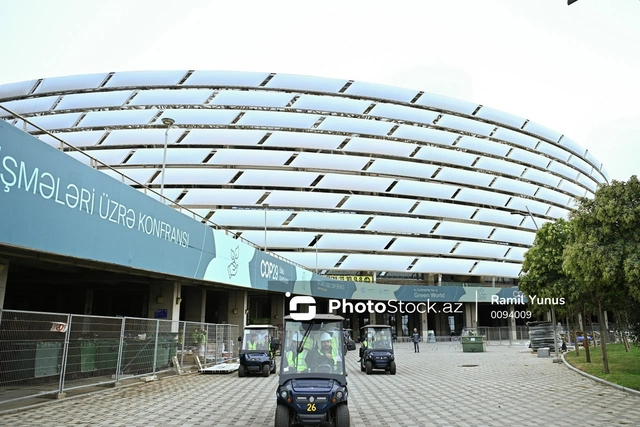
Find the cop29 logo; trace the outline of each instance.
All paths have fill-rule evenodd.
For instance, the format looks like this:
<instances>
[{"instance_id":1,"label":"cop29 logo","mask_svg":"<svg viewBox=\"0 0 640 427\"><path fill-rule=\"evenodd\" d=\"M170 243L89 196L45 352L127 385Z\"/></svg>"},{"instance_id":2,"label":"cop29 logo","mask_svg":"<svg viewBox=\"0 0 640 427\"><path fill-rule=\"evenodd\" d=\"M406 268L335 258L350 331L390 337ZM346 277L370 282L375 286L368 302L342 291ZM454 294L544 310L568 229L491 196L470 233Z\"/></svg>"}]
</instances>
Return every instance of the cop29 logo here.
<instances>
[{"instance_id":1,"label":"cop29 logo","mask_svg":"<svg viewBox=\"0 0 640 427\"><path fill-rule=\"evenodd\" d=\"M314 298L310 296L296 296L290 299L289 306L290 315L293 320L300 321L306 321L310 320L314 318L316 314L316 308L315 304L316 302ZM304 305L309 305L309 309L308 313L302 313L298 312L298 305ZM286 292L286 297L290 297L292 293Z\"/></svg>"}]
</instances>

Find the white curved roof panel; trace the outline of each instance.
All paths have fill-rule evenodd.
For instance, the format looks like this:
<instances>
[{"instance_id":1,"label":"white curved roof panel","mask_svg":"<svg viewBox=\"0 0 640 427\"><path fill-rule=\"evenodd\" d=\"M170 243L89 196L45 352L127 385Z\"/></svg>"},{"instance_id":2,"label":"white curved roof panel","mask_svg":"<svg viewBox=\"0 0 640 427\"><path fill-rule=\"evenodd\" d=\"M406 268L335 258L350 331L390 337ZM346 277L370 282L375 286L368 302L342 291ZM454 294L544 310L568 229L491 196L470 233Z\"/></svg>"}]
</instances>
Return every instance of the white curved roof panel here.
<instances>
[{"instance_id":1,"label":"white curved roof panel","mask_svg":"<svg viewBox=\"0 0 640 427\"><path fill-rule=\"evenodd\" d=\"M525 170L525 166L519 164L506 161L502 159L486 157L482 157L476 163L475 161L474 167L478 169L491 171L493 172L497 172L503 175L510 175L516 177L520 177Z\"/></svg>"},{"instance_id":2,"label":"white curved roof panel","mask_svg":"<svg viewBox=\"0 0 640 427\"><path fill-rule=\"evenodd\" d=\"M207 162L207 164L216 165L256 166L264 166L275 167L282 166L291 156L293 152L289 151L285 151L246 149L232 148L234 149L217 149L215 153Z\"/></svg>"},{"instance_id":3,"label":"white curved roof panel","mask_svg":"<svg viewBox=\"0 0 640 427\"><path fill-rule=\"evenodd\" d=\"M376 232L384 232L396 234L428 234L439 221L433 220L429 220L412 217L382 216L375 216L367 225L365 229Z\"/></svg>"},{"instance_id":4,"label":"white curved roof panel","mask_svg":"<svg viewBox=\"0 0 640 427\"><path fill-rule=\"evenodd\" d=\"M394 252L437 255L448 255L453 251L458 241L445 239L418 237L407 237L401 236L396 239L389 249L389 251Z\"/></svg>"},{"instance_id":5,"label":"white curved roof panel","mask_svg":"<svg viewBox=\"0 0 640 427\"><path fill-rule=\"evenodd\" d=\"M316 133L292 132L273 132L264 143L264 146L282 147L286 147L308 149L324 149L331 150L335 149L345 140L345 136L335 135L327 135Z\"/></svg>"},{"instance_id":6,"label":"white curved roof panel","mask_svg":"<svg viewBox=\"0 0 640 427\"><path fill-rule=\"evenodd\" d=\"M287 226L291 228L331 229L336 230L359 230L365 221L369 219L369 215L327 212L300 212L292 219Z\"/></svg>"},{"instance_id":7,"label":"white curved roof panel","mask_svg":"<svg viewBox=\"0 0 640 427\"><path fill-rule=\"evenodd\" d=\"M484 136L489 136L496 126L462 117L450 115L443 115L437 123L437 126L456 130Z\"/></svg>"},{"instance_id":8,"label":"white curved roof panel","mask_svg":"<svg viewBox=\"0 0 640 427\"><path fill-rule=\"evenodd\" d=\"M386 122L345 117L329 116L317 128L323 130L328 130L353 134L370 135L387 135L394 126L394 124Z\"/></svg>"},{"instance_id":9,"label":"white curved roof panel","mask_svg":"<svg viewBox=\"0 0 640 427\"><path fill-rule=\"evenodd\" d=\"M335 193L318 192L286 191L277 190L271 191L269 195L264 201L272 206L297 207L312 209L312 208L323 209L333 209L340 203L345 196L343 194Z\"/></svg>"},{"instance_id":10,"label":"white curved roof panel","mask_svg":"<svg viewBox=\"0 0 640 427\"><path fill-rule=\"evenodd\" d=\"M265 193L263 190L254 190L244 189L240 191L230 188L193 188L187 190L186 194L181 200L180 204L187 207L194 206L208 205L213 207L218 206L255 206L257 202Z\"/></svg>"},{"instance_id":11,"label":"white curved roof panel","mask_svg":"<svg viewBox=\"0 0 640 427\"><path fill-rule=\"evenodd\" d=\"M472 166L478 157L477 155L468 153L461 151L431 146L422 146L417 152L414 157L423 160L431 162L449 164L453 164L468 167Z\"/></svg>"},{"instance_id":12,"label":"white curved roof panel","mask_svg":"<svg viewBox=\"0 0 640 427\"><path fill-rule=\"evenodd\" d=\"M346 89L345 94L354 95L365 97L379 98L402 102L410 102L419 92L416 90L401 88L372 83L355 81Z\"/></svg>"},{"instance_id":13,"label":"white curved roof panel","mask_svg":"<svg viewBox=\"0 0 640 427\"><path fill-rule=\"evenodd\" d=\"M339 189L355 191L376 192L383 192L393 183L393 179L389 178L365 176L361 175L351 175L345 178L345 176L337 174L326 174L316 186L317 188L334 189Z\"/></svg>"},{"instance_id":14,"label":"white curved roof panel","mask_svg":"<svg viewBox=\"0 0 640 427\"><path fill-rule=\"evenodd\" d=\"M420 127L402 124L393 134L394 137L443 145L451 145L459 136L457 134L443 130Z\"/></svg>"},{"instance_id":15,"label":"white curved roof panel","mask_svg":"<svg viewBox=\"0 0 640 427\"><path fill-rule=\"evenodd\" d=\"M247 145L252 146L256 145L267 135L267 131L259 130L217 129L191 129L182 141L184 145L196 144L201 145L227 145L231 146L238 145Z\"/></svg>"},{"instance_id":16,"label":"white curved roof panel","mask_svg":"<svg viewBox=\"0 0 640 427\"><path fill-rule=\"evenodd\" d=\"M477 208L472 206L468 206L450 203L446 203L431 201L421 201L418 205L412 212L412 213L441 219L452 218L468 220L472 217Z\"/></svg>"},{"instance_id":17,"label":"white curved roof panel","mask_svg":"<svg viewBox=\"0 0 640 427\"><path fill-rule=\"evenodd\" d=\"M171 70L167 71L156 71L152 72L144 71L137 71L117 72L108 80L104 86L109 88L116 87L143 86L164 86L177 85L179 81L183 79L187 73L187 71L176 71Z\"/></svg>"},{"instance_id":18,"label":"white curved roof panel","mask_svg":"<svg viewBox=\"0 0 640 427\"><path fill-rule=\"evenodd\" d=\"M371 158L360 156L344 155L340 156L332 154L316 153L298 153L294 160L290 163L293 168L313 168L335 170L357 171L361 171Z\"/></svg>"},{"instance_id":19,"label":"white curved roof panel","mask_svg":"<svg viewBox=\"0 0 640 427\"><path fill-rule=\"evenodd\" d=\"M149 124L157 113L157 110L112 110L108 111L96 111L88 112L78 125L78 127L88 128L93 127L131 126L132 125L136 125L141 126Z\"/></svg>"},{"instance_id":20,"label":"white curved roof panel","mask_svg":"<svg viewBox=\"0 0 640 427\"><path fill-rule=\"evenodd\" d=\"M372 164L367 168L367 172L380 174L391 175L402 177L430 178L438 168L438 165L430 164L398 160L384 159L378 159L373 160Z\"/></svg>"},{"instance_id":21,"label":"white curved roof panel","mask_svg":"<svg viewBox=\"0 0 640 427\"><path fill-rule=\"evenodd\" d=\"M498 128L498 130L494 133L492 137L498 139L511 143L513 143L527 148L534 149L537 145L538 139L525 134L508 129L504 128Z\"/></svg>"},{"instance_id":22,"label":"white curved roof panel","mask_svg":"<svg viewBox=\"0 0 640 427\"><path fill-rule=\"evenodd\" d=\"M61 146L56 136L96 157L94 161L67 149L69 155L93 166L100 160L130 176L126 180L102 166L101 171L131 185L136 180L148 186L138 190L158 200L166 140L165 196L183 205L177 210L193 209L259 245L264 245L314 271L316 265L328 274L392 271L404 272L409 284L424 285L420 274L450 273L482 284L480 277L518 277L525 250L533 243L536 227L569 215L578 196L593 198L598 183L607 182L610 176L596 156L556 131L512 114L469 102L414 90L341 79L261 72L179 71L118 72L51 78L0 85L0 102L54 133L55 137L27 126L27 130L54 148ZM23 123L0 113L6 121L21 129ZM161 121L166 117L176 121L169 130ZM266 211L268 232L265 243L263 226ZM536 226L527 213L527 208L534 214ZM317 234L325 235L313 246Z\"/></svg>"},{"instance_id":23,"label":"white curved roof panel","mask_svg":"<svg viewBox=\"0 0 640 427\"><path fill-rule=\"evenodd\" d=\"M486 106L482 106L475 115L476 117L506 125L514 128L521 129L526 120L518 116L508 113Z\"/></svg>"},{"instance_id":24,"label":"white curved roof panel","mask_svg":"<svg viewBox=\"0 0 640 427\"><path fill-rule=\"evenodd\" d=\"M537 136L555 143L559 141L562 136L562 134L537 123L528 120L523 129L524 131L535 134Z\"/></svg>"},{"instance_id":25,"label":"white curved roof panel","mask_svg":"<svg viewBox=\"0 0 640 427\"><path fill-rule=\"evenodd\" d=\"M278 73L269 80L265 87L305 91L330 92L338 92L341 88L345 86L348 81L344 79L326 78Z\"/></svg>"},{"instance_id":26,"label":"white curved roof panel","mask_svg":"<svg viewBox=\"0 0 640 427\"><path fill-rule=\"evenodd\" d=\"M499 177L492 183L491 188L505 192L514 194L519 195L534 196L540 187L537 185L522 181L507 178L503 177Z\"/></svg>"},{"instance_id":27,"label":"white curved roof panel","mask_svg":"<svg viewBox=\"0 0 640 427\"><path fill-rule=\"evenodd\" d=\"M44 111L49 111L54 104L59 100L59 96L48 96L50 97L45 97L25 99L18 100L2 103L3 106L15 113L21 115ZM4 118L7 117L11 117L10 113L3 109L0 109L0 117Z\"/></svg>"},{"instance_id":28,"label":"white curved roof panel","mask_svg":"<svg viewBox=\"0 0 640 427\"><path fill-rule=\"evenodd\" d=\"M466 115L470 115L478 108L478 104L473 103L466 101L430 93L423 93L416 102L417 105L429 107L436 109L451 111Z\"/></svg>"},{"instance_id":29,"label":"white curved roof panel","mask_svg":"<svg viewBox=\"0 0 640 427\"><path fill-rule=\"evenodd\" d=\"M211 105L239 106L248 107L277 107L284 108L293 98L294 94L268 91L222 90L210 101Z\"/></svg>"},{"instance_id":30,"label":"white curved roof panel","mask_svg":"<svg viewBox=\"0 0 640 427\"><path fill-rule=\"evenodd\" d=\"M62 97L60 101L56 106L56 110L82 109L114 107L121 107L131 96L133 92L132 90L127 90L123 91L114 91L94 93L89 96L85 94L69 94Z\"/></svg>"},{"instance_id":31,"label":"white curved roof panel","mask_svg":"<svg viewBox=\"0 0 640 427\"><path fill-rule=\"evenodd\" d=\"M472 150L476 152L503 157L506 155L511 148L509 145L486 139L465 135L461 139L456 142L455 146L460 149Z\"/></svg>"},{"instance_id":32,"label":"white curved roof panel","mask_svg":"<svg viewBox=\"0 0 640 427\"><path fill-rule=\"evenodd\" d=\"M202 105L213 94L213 90L209 89L156 89L152 90L143 90L138 92L130 102L129 105L179 105Z\"/></svg>"},{"instance_id":33,"label":"white curved roof panel","mask_svg":"<svg viewBox=\"0 0 640 427\"><path fill-rule=\"evenodd\" d=\"M260 207L255 209L216 209L210 219L213 222L219 225L231 228L244 227L260 228L259 233L264 235L265 216L265 212L264 208ZM267 210L266 215L266 223L268 228L280 227L285 220L291 215L291 211ZM274 230L268 230L268 238L277 232L281 235L292 234L288 232L278 232ZM243 231L243 237L247 238L245 234L251 231ZM313 233L307 233L311 235L311 239L305 241L308 243L313 237Z\"/></svg>"},{"instance_id":34,"label":"white curved roof panel","mask_svg":"<svg viewBox=\"0 0 640 427\"><path fill-rule=\"evenodd\" d=\"M401 198L389 197L385 197L383 204L378 196L354 195L350 195L344 204L342 204L341 208L348 211L358 211L379 212L394 213L407 214L410 209L417 203L414 200Z\"/></svg>"},{"instance_id":35,"label":"white curved roof panel","mask_svg":"<svg viewBox=\"0 0 640 427\"><path fill-rule=\"evenodd\" d=\"M312 114L297 113L268 111L248 111L238 120L237 124L243 126L257 126L272 127L293 128L308 129L319 120L320 116Z\"/></svg>"},{"instance_id":36,"label":"white curved roof panel","mask_svg":"<svg viewBox=\"0 0 640 427\"><path fill-rule=\"evenodd\" d=\"M45 78L32 93L37 94L55 92L61 92L78 91L86 89L93 89L98 88L106 79L109 73L97 73L95 74L91 74Z\"/></svg>"},{"instance_id":37,"label":"white curved roof panel","mask_svg":"<svg viewBox=\"0 0 640 427\"><path fill-rule=\"evenodd\" d=\"M371 105L371 101L339 97L340 96L323 96L307 94L302 94L295 102L292 106L293 109L310 110L333 112L339 112L349 114L361 114Z\"/></svg>"},{"instance_id":38,"label":"white curved roof panel","mask_svg":"<svg viewBox=\"0 0 640 427\"><path fill-rule=\"evenodd\" d=\"M390 255L380 256L372 254L350 254L345 261L342 262L341 268L351 270L362 271L375 271L379 270L386 271L406 271L415 258L411 256L404 256Z\"/></svg>"},{"instance_id":39,"label":"white curved roof panel","mask_svg":"<svg viewBox=\"0 0 640 427\"><path fill-rule=\"evenodd\" d=\"M166 164L174 164L191 165L202 164L204 159L212 152L208 149L197 149L182 147L172 147L167 149L166 156ZM162 164L164 155L164 150L159 147L154 149L139 149L134 151L130 158L128 158L126 164L129 165ZM125 151L130 154L132 150L128 149ZM97 152L92 150L91 153Z\"/></svg>"},{"instance_id":40,"label":"white curved roof panel","mask_svg":"<svg viewBox=\"0 0 640 427\"><path fill-rule=\"evenodd\" d=\"M415 144L403 142L381 140L369 138L356 137L350 139L343 149L344 151L348 152L352 151L357 152L386 155L397 157L408 157L419 147ZM344 141L344 137L341 137L340 142Z\"/></svg>"},{"instance_id":41,"label":"white curved roof panel","mask_svg":"<svg viewBox=\"0 0 640 427\"><path fill-rule=\"evenodd\" d=\"M462 259L442 258L421 257L413 267L411 271L420 272L431 272L441 274L469 275L473 266L475 261Z\"/></svg>"},{"instance_id":42,"label":"white curved roof panel","mask_svg":"<svg viewBox=\"0 0 640 427\"><path fill-rule=\"evenodd\" d=\"M371 116L396 119L402 121L414 122L424 124L432 124L438 116L438 113L432 111L401 105L397 105L386 103L379 103L367 114Z\"/></svg>"},{"instance_id":43,"label":"white curved roof panel","mask_svg":"<svg viewBox=\"0 0 640 427\"><path fill-rule=\"evenodd\" d=\"M203 70L196 70L188 77L182 86L203 86L214 87L219 86L242 87L258 87L269 77L269 73L259 72L216 71Z\"/></svg>"}]
</instances>

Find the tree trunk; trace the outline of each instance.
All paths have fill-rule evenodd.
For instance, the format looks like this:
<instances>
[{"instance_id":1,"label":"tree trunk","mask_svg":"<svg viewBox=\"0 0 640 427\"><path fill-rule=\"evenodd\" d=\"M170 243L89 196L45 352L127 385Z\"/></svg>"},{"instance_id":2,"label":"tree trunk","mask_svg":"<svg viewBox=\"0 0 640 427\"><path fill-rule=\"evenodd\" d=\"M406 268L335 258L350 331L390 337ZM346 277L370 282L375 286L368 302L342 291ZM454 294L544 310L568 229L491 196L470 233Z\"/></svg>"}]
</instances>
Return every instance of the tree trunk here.
<instances>
[{"instance_id":1,"label":"tree trunk","mask_svg":"<svg viewBox=\"0 0 640 427\"><path fill-rule=\"evenodd\" d=\"M625 347L625 351L628 353L630 352L630 348L629 341L627 337L625 332L622 332L622 339Z\"/></svg>"},{"instance_id":2,"label":"tree trunk","mask_svg":"<svg viewBox=\"0 0 640 427\"><path fill-rule=\"evenodd\" d=\"M600 342L602 354L603 369L605 374L610 374L609 368L608 359L606 348L607 334L606 326L604 320L604 312L602 308L602 305L599 301L598 306L599 327L600 331ZM595 335L594 338L595 341Z\"/></svg>"},{"instance_id":3,"label":"tree trunk","mask_svg":"<svg viewBox=\"0 0 640 427\"><path fill-rule=\"evenodd\" d=\"M577 339L579 326L578 322L573 329L574 333L573 334L573 340L575 351L576 357L580 357L580 352L578 343ZM571 335L571 328L569 331L569 338L570 342L572 340ZM577 317L579 317L579 314L577 314Z\"/></svg>"},{"instance_id":4,"label":"tree trunk","mask_svg":"<svg viewBox=\"0 0 640 427\"><path fill-rule=\"evenodd\" d=\"M588 341L587 332L587 328L585 324L584 327L585 325L583 332L582 330L584 349L585 347L585 353L586 363L591 363L590 348ZM582 314L583 318L583 320L586 324L586 313L584 310ZM577 339L576 341L576 346L577 344Z\"/></svg>"}]
</instances>

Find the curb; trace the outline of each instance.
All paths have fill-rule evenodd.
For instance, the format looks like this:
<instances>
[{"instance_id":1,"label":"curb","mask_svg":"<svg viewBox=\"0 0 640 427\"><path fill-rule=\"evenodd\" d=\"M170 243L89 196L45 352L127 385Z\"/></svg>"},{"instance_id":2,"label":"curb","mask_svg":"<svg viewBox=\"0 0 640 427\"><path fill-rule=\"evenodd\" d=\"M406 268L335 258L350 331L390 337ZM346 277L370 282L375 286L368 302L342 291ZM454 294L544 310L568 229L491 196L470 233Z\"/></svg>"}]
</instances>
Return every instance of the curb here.
<instances>
[{"instance_id":1,"label":"curb","mask_svg":"<svg viewBox=\"0 0 640 427\"><path fill-rule=\"evenodd\" d=\"M561 358L565 366L583 376L606 385L613 388L623 391L636 396L640 397L640 391L632 389L610 382L587 373L576 368L569 363L565 359L564 354L561 354Z\"/></svg>"}]
</instances>

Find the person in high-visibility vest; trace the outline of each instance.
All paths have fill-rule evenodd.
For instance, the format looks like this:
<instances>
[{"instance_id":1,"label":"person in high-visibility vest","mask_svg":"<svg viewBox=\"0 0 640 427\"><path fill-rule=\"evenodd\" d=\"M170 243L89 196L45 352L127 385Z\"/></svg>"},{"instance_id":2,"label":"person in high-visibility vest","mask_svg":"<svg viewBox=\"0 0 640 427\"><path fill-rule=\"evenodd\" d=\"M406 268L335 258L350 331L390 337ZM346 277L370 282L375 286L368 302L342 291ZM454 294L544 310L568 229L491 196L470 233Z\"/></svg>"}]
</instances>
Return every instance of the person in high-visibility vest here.
<instances>
[{"instance_id":1,"label":"person in high-visibility vest","mask_svg":"<svg viewBox=\"0 0 640 427\"><path fill-rule=\"evenodd\" d=\"M257 335L254 331L250 336L250 340L247 343L247 350L257 350L258 348L259 343L257 339Z\"/></svg>"},{"instance_id":2,"label":"person in high-visibility vest","mask_svg":"<svg viewBox=\"0 0 640 427\"><path fill-rule=\"evenodd\" d=\"M340 367L340 363L342 360L339 350L333 345L334 341L330 334L327 331L321 334L320 340L321 344L319 350L315 354L313 366L317 368L323 365L328 365L332 368L331 373L336 372L336 369Z\"/></svg>"},{"instance_id":3,"label":"person in high-visibility vest","mask_svg":"<svg viewBox=\"0 0 640 427\"><path fill-rule=\"evenodd\" d=\"M370 342L372 342L373 338L371 333L368 333L362 342L361 346L359 350L359 355L360 359L357 361L360 362L364 355L365 350L368 348Z\"/></svg>"},{"instance_id":4,"label":"person in high-visibility vest","mask_svg":"<svg viewBox=\"0 0 640 427\"><path fill-rule=\"evenodd\" d=\"M289 368L293 369L299 372L308 370L307 360L306 360L309 354L307 349L300 345L303 340L302 334L299 332L295 332L292 337L292 348L287 351L287 363Z\"/></svg>"}]
</instances>

